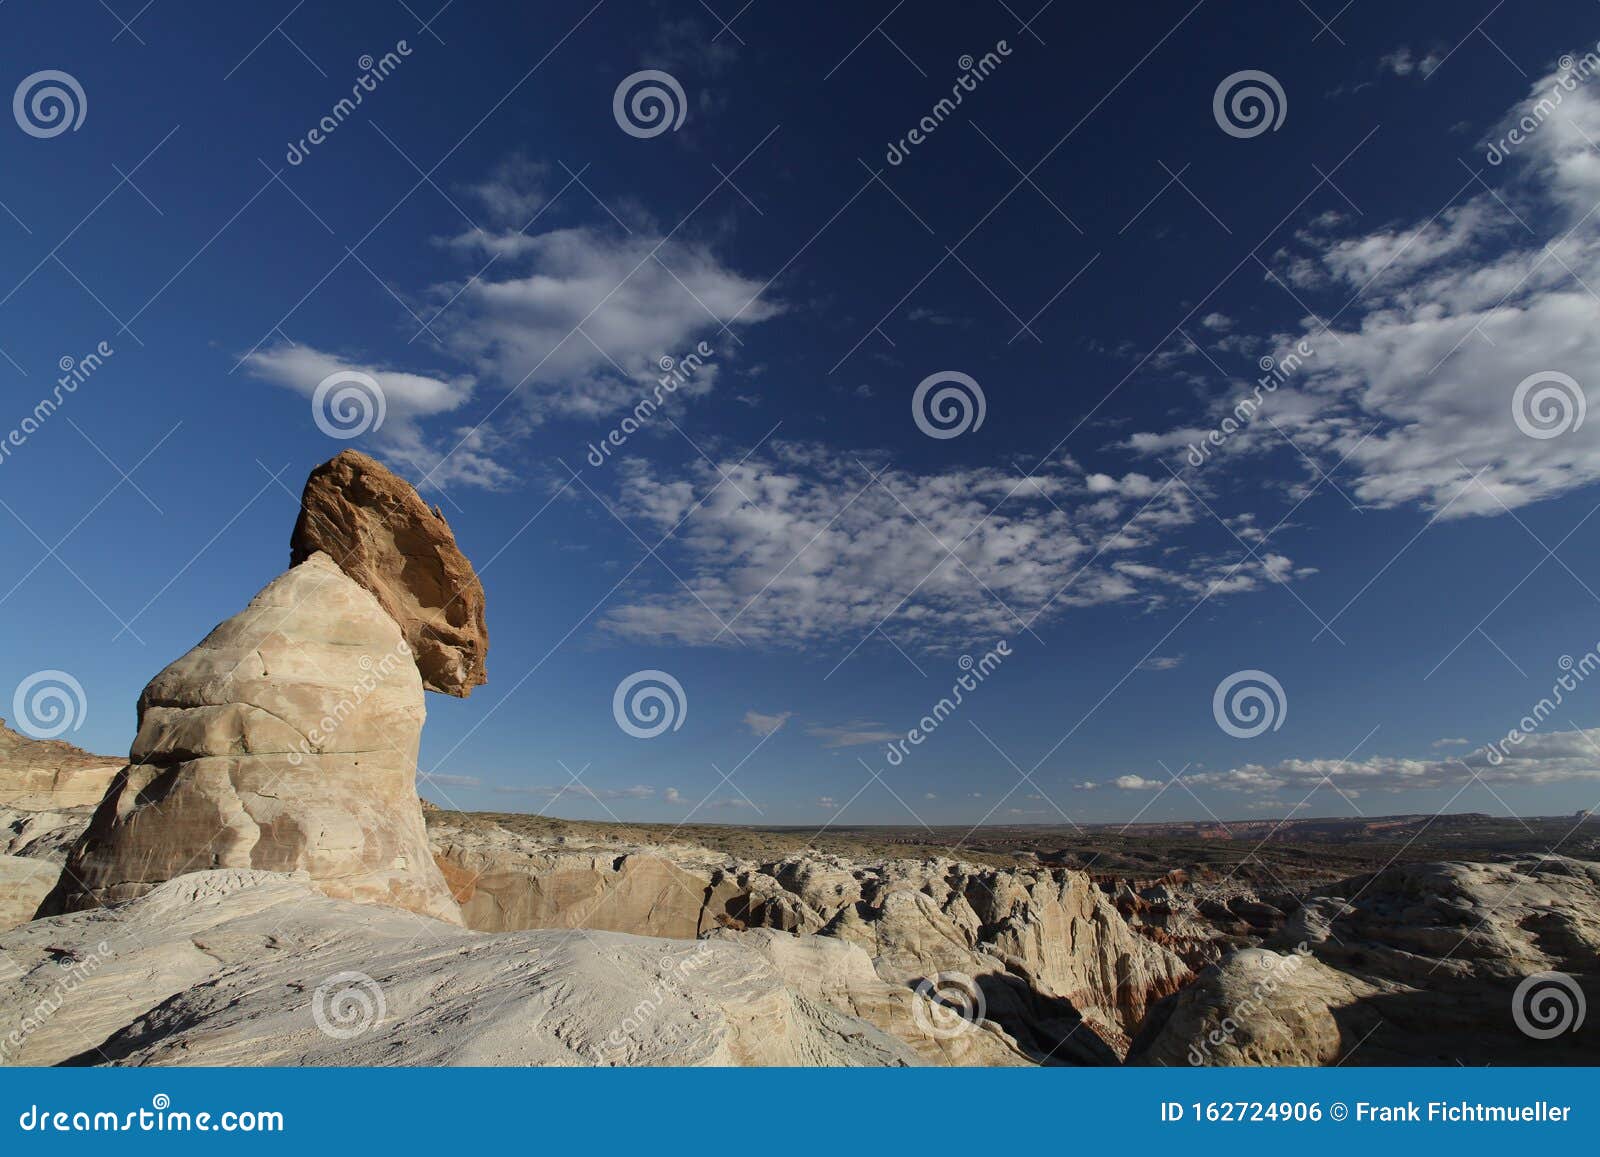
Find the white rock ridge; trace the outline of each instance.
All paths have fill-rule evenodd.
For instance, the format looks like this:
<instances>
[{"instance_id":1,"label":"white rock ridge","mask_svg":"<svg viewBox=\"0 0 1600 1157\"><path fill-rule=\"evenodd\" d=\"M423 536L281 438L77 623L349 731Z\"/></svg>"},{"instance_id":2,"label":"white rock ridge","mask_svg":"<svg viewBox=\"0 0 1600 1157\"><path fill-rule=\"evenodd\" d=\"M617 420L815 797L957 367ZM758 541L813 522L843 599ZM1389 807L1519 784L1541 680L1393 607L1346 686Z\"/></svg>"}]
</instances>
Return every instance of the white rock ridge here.
<instances>
[{"instance_id":1,"label":"white rock ridge","mask_svg":"<svg viewBox=\"0 0 1600 1157\"><path fill-rule=\"evenodd\" d=\"M612 933L552 930L485 935L395 909L326 898L304 876L227 869L189 874L161 885L129 904L41 920L0 935L0 951L19 973L0 977L0 1058L10 1064L224 1065L627 1065L901 1066L919 1064L918 1055L898 1039L789 986L760 953L737 943L653 939Z\"/></svg>"}]
</instances>

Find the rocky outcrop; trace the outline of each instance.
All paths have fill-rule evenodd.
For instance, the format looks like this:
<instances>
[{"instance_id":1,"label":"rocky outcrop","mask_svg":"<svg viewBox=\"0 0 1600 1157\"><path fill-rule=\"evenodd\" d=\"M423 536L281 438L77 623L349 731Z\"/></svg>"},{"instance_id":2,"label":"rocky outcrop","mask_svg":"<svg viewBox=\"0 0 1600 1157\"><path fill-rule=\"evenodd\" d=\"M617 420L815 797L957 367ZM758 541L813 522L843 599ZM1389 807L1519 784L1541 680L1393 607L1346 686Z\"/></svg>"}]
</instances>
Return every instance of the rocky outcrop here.
<instances>
[{"instance_id":1,"label":"rocky outcrop","mask_svg":"<svg viewBox=\"0 0 1600 1157\"><path fill-rule=\"evenodd\" d=\"M857 946L830 937L789 935L769 928L741 932L724 929L710 933L711 938L734 943L756 950L770 962L791 988L824 1005L877 1026L905 1043L927 1064L951 1067L1001 1067L1032 1066L1039 1059L1025 1051L1001 1026L965 1005L955 1009L920 991L881 980L866 953Z\"/></svg>"},{"instance_id":2,"label":"rocky outcrop","mask_svg":"<svg viewBox=\"0 0 1600 1157\"><path fill-rule=\"evenodd\" d=\"M230 869L192 874L170 881L115 912L86 911L0 934L0 957L12 962L19 974L0 976L0 1057L11 1064L220 1065L911 1065L919 1059L901 1040L790 987L761 954L739 943L668 941L599 932L534 931L485 936L389 909L330 899L313 890L306 877Z\"/></svg>"},{"instance_id":3,"label":"rocky outcrop","mask_svg":"<svg viewBox=\"0 0 1600 1157\"><path fill-rule=\"evenodd\" d=\"M1534 972L1554 970L1572 973L1600 972L1600 864L1558 856L1524 856L1497 863L1428 863L1399 865L1320 890L1295 914L1279 936L1283 941L1303 941L1323 960L1356 973L1436 986L1454 983L1513 982Z\"/></svg>"},{"instance_id":4,"label":"rocky outcrop","mask_svg":"<svg viewBox=\"0 0 1600 1157\"><path fill-rule=\"evenodd\" d=\"M0 855L0 932L32 920L41 903L55 885L60 875L60 865L41 859L4 855Z\"/></svg>"},{"instance_id":5,"label":"rocky outcrop","mask_svg":"<svg viewBox=\"0 0 1600 1157\"><path fill-rule=\"evenodd\" d=\"M37 740L11 730L0 720L0 931L29 921L57 883L69 848L80 836L120 765L107 757L94 755L62 740Z\"/></svg>"},{"instance_id":6,"label":"rocky outcrop","mask_svg":"<svg viewBox=\"0 0 1600 1157\"><path fill-rule=\"evenodd\" d=\"M93 808L80 808L67 811L32 811L0 806L0 854L32 858L55 863L58 872L70 849L82 835L92 817Z\"/></svg>"},{"instance_id":7,"label":"rocky outcrop","mask_svg":"<svg viewBox=\"0 0 1600 1157\"><path fill-rule=\"evenodd\" d=\"M436 854L472 928L582 927L690 937L718 930L766 929L842 940L863 950L881 980L910 992L942 976L957 977L1021 1051L1039 1063L1115 1063L1151 1003L1172 993L1193 975L1178 956L1130 928L1109 898L1082 872L1065 869L1000 870L948 860L884 860L861 863L814 852L765 863L738 860L687 844L641 845L561 839L546 842L497 827L462 824L445 811L428 817Z\"/></svg>"},{"instance_id":8,"label":"rocky outcrop","mask_svg":"<svg viewBox=\"0 0 1600 1157\"><path fill-rule=\"evenodd\" d=\"M484 590L471 564L457 546L452 531L438 510L427 507L413 487L372 458L348 449L312 471L303 491L301 510L291 538L291 565L298 565L319 551L326 553L398 623L428 690L464 697L486 681L485 658L488 645Z\"/></svg>"},{"instance_id":9,"label":"rocky outcrop","mask_svg":"<svg viewBox=\"0 0 1600 1157\"><path fill-rule=\"evenodd\" d=\"M62 740L35 740L13 731L0 720L0 805L23 811L61 811L97 805L120 765L116 759L92 754Z\"/></svg>"},{"instance_id":10,"label":"rocky outcrop","mask_svg":"<svg viewBox=\"0 0 1600 1157\"><path fill-rule=\"evenodd\" d=\"M497 854L458 848L438 855L438 861L468 927L484 932L539 928L583 928L692 940L703 930L707 879L688 872L658 855L579 852L537 854Z\"/></svg>"},{"instance_id":11,"label":"rocky outcrop","mask_svg":"<svg viewBox=\"0 0 1600 1157\"><path fill-rule=\"evenodd\" d=\"M1424 863L1399 865L1319 890L1292 914L1270 943L1285 953L1254 949L1234 952L1203 972L1195 984L1152 1010L1129 1055L1141 1064L1589 1064L1600 1052L1600 1022L1573 1012L1600 1000L1600 864L1557 856L1520 856L1496 863Z\"/></svg>"},{"instance_id":12,"label":"rocky outcrop","mask_svg":"<svg viewBox=\"0 0 1600 1157\"><path fill-rule=\"evenodd\" d=\"M155 677L139 697L139 730L129 755L72 854L47 911L65 911L139 897L158 884L185 873L224 867L306 872L328 895L387 904L458 924L461 917L429 852L413 778L424 712L421 680L397 625L368 593L319 552L267 585L247 606Z\"/></svg>"},{"instance_id":13,"label":"rocky outcrop","mask_svg":"<svg viewBox=\"0 0 1600 1157\"><path fill-rule=\"evenodd\" d=\"M1363 1001L1382 990L1323 964L1311 956L1253 948L1237 951L1219 965L1205 969L1195 983L1174 999L1158 1007L1133 1044L1132 1059L1139 1064L1210 1066L1312 1066L1337 1064L1382 1024L1378 1012Z\"/></svg>"}]
</instances>

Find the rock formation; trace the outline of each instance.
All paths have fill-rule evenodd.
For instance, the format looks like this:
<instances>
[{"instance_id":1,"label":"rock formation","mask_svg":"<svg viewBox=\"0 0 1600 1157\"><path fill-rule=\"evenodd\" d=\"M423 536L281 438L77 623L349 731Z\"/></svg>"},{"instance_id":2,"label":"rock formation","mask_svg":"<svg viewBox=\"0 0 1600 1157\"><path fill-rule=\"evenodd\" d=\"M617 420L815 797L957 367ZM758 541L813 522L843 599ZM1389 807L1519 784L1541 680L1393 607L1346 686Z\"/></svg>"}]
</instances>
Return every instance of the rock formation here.
<instances>
[{"instance_id":1,"label":"rock formation","mask_svg":"<svg viewBox=\"0 0 1600 1157\"><path fill-rule=\"evenodd\" d=\"M1175 954L1129 927L1108 897L1082 872L1063 869L1000 870L947 860L886 860L858 863L813 852L766 863L738 860L689 844L633 845L617 841L541 840L492 825L462 824L448 812L432 812L428 820L436 857L460 902L468 927L490 931L545 927L609 929L688 938L720 930L766 929L838 939L862 948L880 980L909 992L939 974L960 974L981 992L989 1017L1034 1061L1115 1064L1151 1003L1175 991L1193 975Z\"/></svg>"},{"instance_id":2,"label":"rock formation","mask_svg":"<svg viewBox=\"0 0 1600 1157\"><path fill-rule=\"evenodd\" d=\"M488 644L484 592L473 568L461 551L441 513L426 506L413 487L372 458L347 449L312 472L304 488L300 513L291 538L291 565L298 565L320 550L330 556L348 576L371 593L385 611L399 624L427 689L462 697L486 682L485 659Z\"/></svg>"},{"instance_id":3,"label":"rock formation","mask_svg":"<svg viewBox=\"0 0 1600 1157\"><path fill-rule=\"evenodd\" d=\"M194 873L169 881L115 912L85 911L0 934L0 953L18 972L0 976L0 1062L15 1064L218 1065L913 1065L919 1058L903 1041L789 986L760 953L739 943L668 941L600 932L540 931L485 935L417 919L397 910L330 899L314 891L305 877L236 869Z\"/></svg>"},{"instance_id":4,"label":"rock formation","mask_svg":"<svg viewBox=\"0 0 1600 1157\"><path fill-rule=\"evenodd\" d=\"M32 920L41 903L54 887L60 875L60 865L43 859L0 854L0 932Z\"/></svg>"},{"instance_id":5,"label":"rock formation","mask_svg":"<svg viewBox=\"0 0 1600 1157\"><path fill-rule=\"evenodd\" d=\"M1520 856L1501 863L1431 863L1398 865L1325 888L1302 904L1271 943L1287 953L1253 948L1234 952L1203 972L1196 983L1153 1009L1129 1056L1138 1063L1230 1065L1399 1064L1590 1064L1600 1053L1600 1026L1593 1017L1570 1019L1567 1029L1541 1037L1525 1029L1538 1026L1537 987L1523 987L1531 976L1560 973L1569 1004L1600 1002L1600 864L1557 856ZM1552 1002L1542 1011L1557 1017L1561 1005Z\"/></svg>"},{"instance_id":6,"label":"rock formation","mask_svg":"<svg viewBox=\"0 0 1600 1157\"><path fill-rule=\"evenodd\" d=\"M706 881L660 856L643 854L614 855L603 852L509 852L501 855L457 847L452 854L440 854L437 861L469 927L485 932L538 928L584 928L690 940L712 925L706 919L704 897Z\"/></svg>"},{"instance_id":7,"label":"rock formation","mask_svg":"<svg viewBox=\"0 0 1600 1157\"><path fill-rule=\"evenodd\" d=\"M1577 973L1600 971L1600 863L1557 856L1520 856L1498 863L1428 863L1399 865L1322 889L1298 910L1279 935L1280 941L1303 941L1323 960L1351 972L1434 986L1488 981L1513 983L1531 973L1550 970Z\"/></svg>"},{"instance_id":8,"label":"rock formation","mask_svg":"<svg viewBox=\"0 0 1600 1157\"><path fill-rule=\"evenodd\" d=\"M1196 982L1171 1001L1157 1007L1133 1044L1132 1057L1137 1063L1176 1066L1312 1066L1336 1064L1381 1023L1377 1014L1359 1002L1380 990L1327 966L1311 956L1255 948L1236 951L1219 964L1203 970Z\"/></svg>"},{"instance_id":9,"label":"rock formation","mask_svg":"<svg viewBox=\"0 0 1600 1157\"><path fill-rule=\"evenodd\" d=\"M61 740L36 740L10 730L0 721L0 931L33 919L42 901L54 889L69 847L78 839L121 764L116 759L94 755Z\"/></svg>"},{"instance_id":10,"label":"rock formation","mask_svg":"<svg viewBox=\"0 0 1600 1157\"><path fill-rule=\"evenodd\" d=\"M936 1008L932 998L905 986L884 981L875 973L871 959L857 946L826 936L797 936L766 928L746 931L717 930L709 938L739 944L759 952L794 990L838 1011L861 1018L906 1043L925 1063L949 1067L1012 1067L1033 1065L1038 1058L1029 1055L1001 1026L985 1017L961 1016L957 1010Z\"/></svg>"},{"instance_id":11,"label":"rock formation","mask_svg":"<svg viewBox=\"0 0 1600 1157\"><path fill-rule=\"evenodd\" d=\"M457 924L461 917L429 852L413 779L424 712L421 679L395 621L327 556L318 552L267 585L242 612L219 625L195 648L154 677L139 699L139 727L127 766L118 773L83 837L73 849L48 911L63 911L134 898L174 876L220 867L306 872L328 895L391 904Z\"/></svg>"},{"instance_id":12,"label":"rock formation","mask_svg":"<svg viewBox=\"0 0 1600 1157\"><path fill-rule=\"evenodd\" d=\"M94 755L59 739L34 740L12 730L0 719L0 805L26 811L64 811L78 807L92 807L98 804L121 764L115 758Z\"/></svg>"}]
</instances>

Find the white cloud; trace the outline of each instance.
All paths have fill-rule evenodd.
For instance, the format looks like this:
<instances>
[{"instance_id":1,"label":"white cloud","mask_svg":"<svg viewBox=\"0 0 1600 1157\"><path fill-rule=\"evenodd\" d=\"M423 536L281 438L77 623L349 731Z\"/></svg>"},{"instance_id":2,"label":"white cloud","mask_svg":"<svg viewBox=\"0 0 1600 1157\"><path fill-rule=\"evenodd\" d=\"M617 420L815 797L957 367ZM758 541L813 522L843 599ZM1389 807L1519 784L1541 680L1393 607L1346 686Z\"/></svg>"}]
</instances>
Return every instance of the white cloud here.
<instances>
[{"instance_id":1,"label":"white cloud","mask_svg":"<svg viewBox=\"0 0 1600 1157\"><path fill-rule=\"evenodd\" d=\"M1509 119L1535 118L1537 126L1512 153L1497 191L1469 194L1431 219L1337 239L1318 227L1298 235L1309 252L1279 257L1280 272L1315 269L1299 281L1328 288L1327 316L1339 315L1332 333L1309 321L1301 333L1274 335L1277 351L1303 338L1315 351L1303 368L1265 402L1264 413L1326 468L1348 454L1339 483L1364 506L1414 505L1448 518L1499 513L1600 481L1600 419L1546 440L1527 436L1513 418L1513 395L1519 383L1536 373L1555 370L1575 377L1592 410L1600 401L1600 337L1593 286L1600 282L1600 157L1591 144L1600 134L1600 94L1581 85L1541 112L1536 105L1559 86L1553 73L1537 81ZM1273 425L1258 419L1236 433L1219 454L1281 454L1295 460ZM1173 453L1192 439L1193 428L1133 434L1126 445L1153 454Z\"/></svg>"},{"instance_id":2,"label":"white cloud","mask_svg":"<svg viewBox=\"0 0 1600 1157\"><path fill-rule=\"evenodd\" d=\"M1094 781L1085 781L1078 784L1073 785L1074 790L1083 790L1088 791L1097 790L1101 785Z\"/></svg>"},{"instance_id":3,"label":"white cloud","mask_svg":"<svg viewBox=\"0 0 1600 1157\"><path fill-rule=\"evenodd\" d=\"M1175 669L1181 665L1186 656L1180 654L1175 656L1153 656L1142 663L1141 668L1156 671L1165 671Z\"/></svg>"},{"instance_id":4,"label":"white cloud","mask_svg":"<svg viewBox=\"0 0 1600 1157\"><path fill-rule=\"evenodd\" d=\"M824 796L818 798L816 802L818 807L828 810L836 810L838 806L836 800L832 797Z\"/></svg>"},{"instance_id":5,"label":"white cloud","mask_svg":"<svg viewBox=\"0 0 1600 1157\"><path fill-rule=\"evenodd\" d=\"M663 235L623 198L616 199L633 222L555 227L549 188L559 178L545 165L518 154L501 163L485 180L466 188L484 222L438 242L464 260L461 277L423 290L417 312L443 351L471 368L473 372L430 377L300 346L260 349L244 359L256 376L309 395L328 374L345 369L369 374L381 382L389 408L383 427L369 437L375 450L390 461L446 487L453 482L496 488L513 481L512 472L497 460L507 438L483 425L423 431L423 422L459 410L478 388L515 391L520 403L516 417L500 417L501 428L519 430L554 416L600 420L633 407L662 378L664 357L680 363L709 335L775 317L783 307L765 296L766 281L734 272L703 241ZM676 385L671 401L709 394L723 368L715 355Z\"/></svg>"},{"instance_id":6,"label":"white cloud","mask_svg":"<svg viewBox=\"0 0 1600 1157\"><path fill-rule=\"evenodd\" d=\"M419 773L419 779L423 785L433 784L445 786L468 787L482 787L482 780L478 777L449 774L431 773Z\"/></svg>"},{"instance_id":7,"label":"white cloud","mask_svg":"<svg viewBox=\"0 0 1600 1157\"><path fill-rule=\"evenodd\" d=\"M513 480L512 472L493 458L497 443L487 428L476 432L440 465L445 450L422 432L422 420L452 413L465 404L474 394L475 380L472 376L442 377L397 370L379 364L351 360L304 344L265 347L247 355L242 363L253 376L312 398L320 384L332 374L354 372L376 380L383 398L383 424L365 434L376 454L415 478L432 471L431 480L447 488L452 482L497 489ZM340 414L329 415L324 404L324 417L339 431L353 427L338 420ZM447 439L451 446L466 433L465 429Z\"/></svg>"},{"instance_id":8,"label":"white cloud","mask_svg":"<svg viewBox=\"0 0 1600 1157\"><path fill-rule=\"evenodd\" d=\"M1421 78L1425 78L1433 72L1442 61L1437 53L1428 52L1419 59L1413 57L1411 47L1403 45L1379 59L1379 69L1404 77L1415 74Z\"/></svg>"},{"instance_id":9,"label":"white cloud","mask_svg":"<svg viewBox=\"0 0 1600 1157\"><path fill-rule=\"evenodd\" d=\"M496 258L485 272L436 289L439 304L450 303L434 327L449 350L476 368L480 376L517 392L535 421L557 416L597 419L632 407L662 374L660 358L679 360L694 350L698 338L725 325L749 326L777 315L781 307L761 296L763 281L733 272L705 244L639 232L620 234L613 229L579 226L525 234L514 229L468 231L446 242L454 251ZM712 359L675 391L679 397L696 397L711 391L720 370Z\"/></svg>"},{"instance_id":10,"label":"white cloud","mask_svg":"<svg viewBox=\"0 0 1600 1157\"><path fill-rule=\"evenodd\" d=\"M1254 793L1288 790L1305 794L1319 787L1336 792L1425 790L1461 787L1472 779L1474 772L1485 783L1534 786L1600 779L1600 728L1586 730L1530 734L1518 745L1505 745L1505 755L1499 764L1491 763L1487 749L1481 747L1458 757L1427 759L1375 756L1360 760L1292 759L1268 765L1247 764L1224 771L1191 773L1184 777L1188 785Z\"/></svg>"},{"instance_id":11,"label":"white cloud","mask_svg":"<svg viewBox=\"0 0 1600 1157\"><path fill-rule=\"evenodd\" d=\"M776 714L765 714L751 710L745 713L743 721L753 734L760 736L766 736L775 732L785 724L792 716L793 712L784 712Z\"/></svg>"},{"instance_id":12,"label":"white cloud","mask_svg":"<svg viewBox=\"0 0 1600 1157\"><path fill-rule=\"evenodd\" d=\"M723 622L745 642L800 648L825 640L856 641L880 623L898 645L953 649L1018 636L1036 615L1057 616L1069 607L1128 601L1150 606L1246 591L1305 575L1281 554L1241 560L1239 546L1178 484L1158 485L1142 473L1098 480L1068 462L1028 481L1005 469L952 469L926 475L891 466L876 481L856 456L810 444L776 443L744 462L692 463L686 475L658 475L656 466L632 459L619 463L617 504L622 518L664 534L689 515L663 552L683 555L671 565L695 594L673 584L654 594L635 594L608 611L602 622L611 632L634 639L734 643ZM1198 524L1201 538L1173 552L1174 537Z\"/></svg>"},{"instance_id":13,"label":"white cloud","mask_svg":"<svg viewBox=\"0 0 1600 1157\"><path fill-rule=\"evenodd\" d=\"M1467 738L1455 737L1449 738L1442 738L1433 742L1430 746L1435 749L1440 749L1453 746L1467 746L1471 743Z\"/></svg>"},{"instance_id":14,"label":"white cloud","mask_svg":"<svg viewBox=\"0 0 1600 1157\"><path fill-rule=\"evenodd\" d=\"M824 739L823 747L834 748L879 744L901 737L902 733L888 730L880 722L855 721L837 726L807 725L806 734Z\"/></svg>"},{"instance_id":15,"label":"white cloud","mask_svg":"<svg viewBox=\"0 0 1600 1157\"><path fill-rule=\"evenodd\" d=\"M1162 786L1162 782L1154 779L1147 779L1138 775L1121 775L1112 781L1113 786L1125 790L1153 790Z\"/></svg>"},{"instance_id":16,"label":"white cloud","mask_svg":"<svg viewBox=\"0 0 1600 1157\"><path fill-rule=\"evenodd\" d=\"M514 153L498 164L487 178L468 187L468 191L485 207L494 225L522 228L549 203L543 190L552 173L547 163L533 161L523 153Z\"/></svg>"},{"instance_id":17,"label":"white cloud","mask_svg":"<svg viewBox=\"0 0 1600 1157\"><path fill-rule=\"evenodd\" d=\"M668 787L664 792L662 797L664 802L671 804L679 804L685 802L678 789L674 787Z\"/></svg>"},{"instance_id":18,"label":"white cloud","mask_svg":"<svg viewBox=\"0 0 1600 1157\"><path fill-rule=\"evenodd\" d=\"M550 800L567 797L595 800L646 799L654 797L656 789L645 785L640 785L611 789L596 789L580 783L570 783L561 786L548 785L522 786L518 785L495 785L492 790L499 794L527 795Z\"/></svg>"}]
</instances>

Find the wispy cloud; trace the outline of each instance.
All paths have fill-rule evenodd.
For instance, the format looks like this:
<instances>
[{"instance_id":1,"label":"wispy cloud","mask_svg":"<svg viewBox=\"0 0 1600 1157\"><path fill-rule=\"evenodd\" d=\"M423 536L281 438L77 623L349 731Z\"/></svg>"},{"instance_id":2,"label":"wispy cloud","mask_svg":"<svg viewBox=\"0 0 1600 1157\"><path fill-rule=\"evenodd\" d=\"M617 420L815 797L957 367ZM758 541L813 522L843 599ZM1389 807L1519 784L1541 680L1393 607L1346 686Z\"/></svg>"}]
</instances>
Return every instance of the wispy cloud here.
<instances>
[{"instance_id":1,"label":"wispy cloud","mask_svg":"<svg viewBox=\"0 0 1600 1157\"><path fill-rule=\"evenodd\" d=\"M483 786L483 782L479 777L436 773L420 773L418 778L423 785L434 784L445 786L468 787L474 788Z\"/></svg>"},{"instance_id":2,"label":"wispy cloud","mask_svg":"<svg viewBox=\"0 0 1600 1157\"><path fill-rule=\"evenodd\" d=\"M441 376L396 369L376 362L349 358L302 344L269 346L248 354L241 363L252 376L313 399L322 382L339 373L362 374L376 382L382 397L382 422L367 432L365 438L377 454L414 479L430 474L432 481L443 487L456 483L496 489L514 480L513 472L495 458L496 442L490 430L482 429L469 436L467 429L429 437L422 422L456 412L473 397L476 381L472 375ZM345 424L341 415L327 413L329 406L339 404L327 395L322 405L322 418L340 430L355 428L355 420ZM464 436L467 440L445 459L445 452ZM376 401L367 413L377 420ZM308 411L308 424L316 420ZM353 394L351 404L361 404Z\"/></svg>"},{"instance_id":3,"label":"wispy cloud","mask_svg":"<svg viewBox=\"0 0 1600 1157\"><path fill-rule=\"evenodd\" d=\"M622 788L596 789L579 783L558 786L546 785L520 786L516 785L496 785L492 789L496 794L523 795L550 800L567 797L596 800L648 799L656 795L656 788L644 785L636 785Z\"/></svg>"},{"instance_id":4,"label":"wispy cloud","mask_svg":"<svg viewBox=\"0 0 1600 1157\"><path fill-rule=\"evenodd\" d=\"M824 739L823 747L837 748L885 743L901 736L900 732L888 730L879 722L855 721L837 726L809 725L805 728L806 734Z\"/></svg>"},{"instance_id":5,"label":"wispy cloud","mask_svg":"<svg viewBox=\"0 0 1600 1157\"><path fill-rule=\"evenodd\" d=\"M1595 325L1592 287L1600 277L1600 171L1592 145L1600 134L1600 92L1580 84L1552 110L1539 108L1561 79L1552 72L1532 83L1529 97L1508 112L1506 123L1533 124L1500 172L1513 175L1497 189L1467 196L1430 219L1349 234L1342 221L1325 228L1314 222L1276 256L1274 273L1306 295L1326 295L1332 330L1313 320L1297 333L1273 335L1268 344L1279 351L1302 339L1316 351L1303 367L1265 402L1265 416L1234 433L1219 455L1278 455L1299 464L1283 435L1316 462L1302 488L1342 459L1340 485L1367 507L1416 506L1446 519L1499 514L1600 481L1600 421L1575 422L1578 399L1569 399L1564 433L1532 438L1513 415L1515 390L1532 375L1552 370L1575 378L1587 409L1600 402L1600 326ZM1151 454L1174 455L1234 402L1230 395L1192 427L1134 434L1125 444ZM1547 417L1561 422L1561 406L1549 405Z\"/></svg>"},{"instance_id":6,"label":"wispy cloud","mask_svg":"<svg viewBox=\"0 0 1600 1157\"><path fill-rule=\"evenodd\" d=\"M1508 745L1504 759L1498 765L1490 762L1487 751L1481 747L1457 757L1422 759L1376 755L1362 760L1290 759L1270 764L1247 764L1218 772L1191 772L1184 777L1188 785L1252 793L1290 791L1308 792L1318 787L1344 792L1426 790L1461 787L1476 777L1489 784L1543 785L1600 779L1600 728L1583 730L1530 734L1519 745Z\"/></svg>"},{"instance_id":7,"label":"wispy cloud","mask_svg":"<svg viewBox=\"0 0 1600 1157\"><path fill-rule=\"evenodd\" d=\"M893 466L874 476L866 458L810 443L776 443L745 461L690 464L685 476L633 458L619 463L617 504L629 521L669 531L694 510L665 550L683 556L675 568L695 594L676 584L620 602L602 620L608 631L638 640L732 644L726 624L744 641L794 647L865 636L881 623L899 645L954 649L1020 634L1038 617L1049 619L1072 607L1126 601L1159 607L1171 600L1224 596L1296 579L1310 572L1271 550L1249 558L1182 486L1140 474L1087 475L1070 461L1031 479L1003 469L968 468L921 473Z\"/></svg>"},{"instance_id":8,"label":"wispy cloud","mask_svg":"<svg viewBox=\"0 0 1600 1157\"><path fill-rule=\"evenodd\" d=\"M662 357L677 358L692 350L698 337L726 326L750 326L779 315L783 307L764 293L765 280L735 272L704 241L664 236L637 212L630 221L606 217L602 223L549 228L546 184L565 183L563 175L522 157L503 165L474 191L491 220L440 241L444 248L472 262L462 278L433 288L438 321L430 323L448 350L472 366L484 380L515 391L533 422L559 416L598 419L635 405L642 389L660 377ZM697 371L674 395L681 400L711 391L720 369L714 361Z\"/></svg>"},{"instance_id":9,"label":"wispy cloud","mask_svg":"<svg viewBox=\"0 0 1600 1157\"><path fill-rule=\"evenodd\" d=\"M753 734L760 736L771 735L783 726L792 716L793 712L784 712L776 714L766 714L750 710L745 713L743 721Z\"/></svg>"},{"instance_id":10,"label":"wispy cloud","mask_svg":"<svg viewBox=\"0 0 1600 1157\"><path fill-rule=\"evenodd\" d=\"M1397 76L1406 77L1414 75L1421 79L1428 77L1442 62L1441 58L1436 52L1426 52L1420 57L1414 57L1410 46L1403 45L1379 58L1379 69Z\"/></svg>"}]
</instances>

